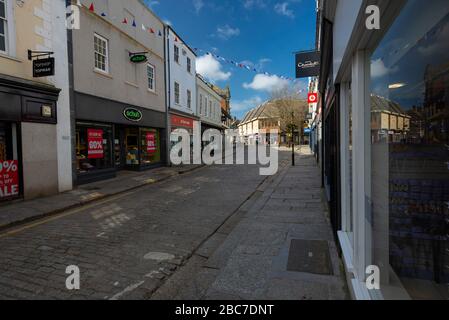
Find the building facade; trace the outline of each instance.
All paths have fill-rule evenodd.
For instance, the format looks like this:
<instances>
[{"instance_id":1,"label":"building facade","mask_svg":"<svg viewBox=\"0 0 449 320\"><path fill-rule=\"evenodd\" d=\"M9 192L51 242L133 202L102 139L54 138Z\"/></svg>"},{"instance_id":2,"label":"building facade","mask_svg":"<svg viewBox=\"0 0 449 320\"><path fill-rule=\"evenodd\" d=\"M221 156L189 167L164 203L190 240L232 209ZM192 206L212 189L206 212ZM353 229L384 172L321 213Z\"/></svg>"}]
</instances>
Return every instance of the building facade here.
<instances>
[{"instance_id":1,"label":"building facade","mask_svg":"<svg viewBox=\"0 0 449 320\"><path fill-rule=\"evenodd\" d=\"M205 80L201 75L197 75L197 99L198 107L197 105L198 115L201 121L201 134L208 129L216 129L222 131L222 127L221 116L222 118L221 107L223 102L223 98L214 90L212 85Z\"/></svg>"},{"instance_id":2,"label":"building facade","mask_svg":"<svg viewBox=\"0 0 449 320\"><path fill-rule=\"evenodd\" d=\"M34 0L26 1L0 0L0 183L0 201L21 198L29 199L49 195L72 189L71 145L70 132L69 82L67 58L67 35L65 21L66 9L65 1ZM48 64L45 71L38 65ZM49 57L54 58L54 65L50 62ZM35 57L37 50L42 56ZM29 50L33 51L30 58Z\"/></svg>"},{"instance_id":3,"label":"building facade","mask_svg":"<svg viewBox=\"0 0 449 320\"><path fill-rule=\"evenodd\" d=\"M200 134L201 126L197 108L197 91L196 68L196 53L183 42L181 38L170 26L166 26L165 30L166 36L165 42L167 87L166 87L168 107L170 120L170 133L177 129L184 129L188 131L192 140L194 134ZM176 142L172 141L171 146Z\"/></svg>"},{"instance_id":4,"label":"building facade","mask_svg":"<svg viewBox=\"0 0 449 320\"><path fill-rule=\"evenodd\" d=\"M74 142L73 159L74 175L77 185L115 176L118 170L142 170L149 169L165 164L166 160L167 128L165 77L164 62L164 23L142 2L137 0L127 1L97 0L94 7L91 1L81 1L80 29L71 31L71 45L73 54L70 62L73 68Z\"/></svg>"},{"instance_id":5,"label":"building facade","mask_svg":"<svg viewBox=\"0 0 449 320\"><path fill-rule=\"evenodd\" d=\"M323 141L323 180L330 206L333 226L341 246L348 280L353 296L358 299L448 299L449 265L449 172L448 168L449 156L449 57L449 8L446 0L436 0L427 3L424 11L422 1L376 1L328 0L318 2L322 67L319 87L322 103ZM380 10L381 29L369 29L366 25L368 5L376 5ZM379 269L380 290L366 285L366 279Z\"/></svg>"}]
</instances>

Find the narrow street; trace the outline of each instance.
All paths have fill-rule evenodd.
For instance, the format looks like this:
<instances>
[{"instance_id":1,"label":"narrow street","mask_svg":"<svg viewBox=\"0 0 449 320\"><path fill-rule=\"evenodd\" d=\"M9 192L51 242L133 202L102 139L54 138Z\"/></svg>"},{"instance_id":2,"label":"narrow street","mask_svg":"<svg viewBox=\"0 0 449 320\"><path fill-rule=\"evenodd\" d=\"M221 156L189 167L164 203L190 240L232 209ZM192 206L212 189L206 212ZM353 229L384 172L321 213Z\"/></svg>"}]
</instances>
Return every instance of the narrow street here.
<instances>
[{"instance_id":1,"label":"narrow street","mask_svg":"<svg viewBox=\"0 0 449 320\"><path fill-rule=\"evenodd\" d=\"M221 166L205 167L187 174L145 187L29 224L4 231L0 235L0 299L146 299L183 265L224 224L232 230L241 217L234 215L267 179L259 174L259 166ZM81 276L81 289L76 291L66 290L66 268L71 265L79 266ZM289 153L280 153L281 167L288 164Z\"/></svg>"}]
</instances>

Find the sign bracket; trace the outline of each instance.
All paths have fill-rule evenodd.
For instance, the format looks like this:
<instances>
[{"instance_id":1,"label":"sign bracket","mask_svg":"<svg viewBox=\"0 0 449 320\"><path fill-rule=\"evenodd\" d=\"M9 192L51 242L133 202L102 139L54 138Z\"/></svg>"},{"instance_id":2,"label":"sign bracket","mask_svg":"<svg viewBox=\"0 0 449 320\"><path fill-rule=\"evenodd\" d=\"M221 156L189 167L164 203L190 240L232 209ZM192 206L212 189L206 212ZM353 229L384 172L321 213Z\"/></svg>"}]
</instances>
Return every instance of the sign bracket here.
<instances>
[{"instance_id":1,"label":"sign bracket","mask_svg":"<svg viewBox=\"0 0 449 320\"><path fill-rule=\"evenodd\" d=\"M28 50L28 60L32 61L35 58L46 57L50 58L54 53L55 52L47 51L38 51Z\"/></svg>"}]
</instances>

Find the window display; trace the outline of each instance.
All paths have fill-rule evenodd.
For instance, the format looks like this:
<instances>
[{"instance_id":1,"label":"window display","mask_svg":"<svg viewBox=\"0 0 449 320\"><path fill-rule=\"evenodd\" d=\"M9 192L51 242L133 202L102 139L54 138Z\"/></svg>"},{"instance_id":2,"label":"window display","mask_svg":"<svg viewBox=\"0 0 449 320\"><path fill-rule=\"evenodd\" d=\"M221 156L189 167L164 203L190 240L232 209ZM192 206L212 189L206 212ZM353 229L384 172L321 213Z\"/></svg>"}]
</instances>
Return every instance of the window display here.
<instances>
[{"instance_id":1,"label":"window display","mask_svg":"<svg viewBox=\"0 0 449 320\"><path fill-rule=\"evenodd\" d=\"M446 0L435 0L426 3L426 10L422 10L422 1L414 0L408 2L392 27L371 57L372 167L373 231L373 262L381 268L383 288L382 292L386 298L449 299L449 210L447 202L449 198L449 33L449 12Z\"/></svg>"},{"instance_id":2,"label":"window display","mask_svg":"<svg viewBox=\"0 0 449 320\"><path fill-rule=\"evenodd\" d=\"M112 127L107 125L89 124L77 123L76 130L76 142L77 172L81 174L104 169L108 169L113 167L112 160Z\"/></svg>"},{"instance_id":3,"label":"window display","mask_svg":"<svg viewBox=\"0 0 449 320\"><path fill-rule=\"evenodd\" d=\"M161 161L160 138L159 131L155 129L141 129L141 162L143 166L146 166L158 163Z\"/></svg>"},{"instance_id":4,"label":"window display","mask_svg":"<svg viewBox=\"0 0 449 320\"><path fill-rule=\"evenodd\" d=\"M16 125L10 123L0 122L0 201L13 199L20 196L20 184L19 179L20 167L17 155L16 134Z\"/></svg>"}]
</instances>

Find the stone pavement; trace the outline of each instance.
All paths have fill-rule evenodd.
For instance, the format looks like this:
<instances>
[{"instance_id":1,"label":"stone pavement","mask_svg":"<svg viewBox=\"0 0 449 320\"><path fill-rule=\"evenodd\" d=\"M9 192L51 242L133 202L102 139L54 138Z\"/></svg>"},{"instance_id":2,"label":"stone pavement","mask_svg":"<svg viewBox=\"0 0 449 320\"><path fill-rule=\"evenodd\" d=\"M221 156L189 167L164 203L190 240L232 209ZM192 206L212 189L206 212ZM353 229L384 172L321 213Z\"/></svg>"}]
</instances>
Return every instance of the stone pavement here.
<instances>
[{"instance_id":1,"label":"stone pavement","mask_svg":"<svg viewBox=\"0 0 449 320\"><path fill-rule=\"evenodd\" d=\"M323 204L319 170L313 157L307 147L299 148L301 154L298 158L296 167L287 166L276 176L268 180L258 188L257 194L249 201L198 250L184 267L152 295L151 299L189 299L264 300L268 299L307 300L341 300L349 298L341 260L338 255L325 205Z\"/></svg>"},{"instance_id":2,"label":"stone pavement","mask_svg":"<svg viewBox=\"0 0 449 320\"><path fill-rule=\"evenodd\" d=\"M0 206L0 231L16 225L25 223L71 209L78 207L128 191L165 180L171 177L189 172L200 167L196 165L191 166L171 167L165 167L143 172L137 172L125 171L119 172L116 178L80 186L74 190L53 196L26 201L20 201Z\"/></svg>"}]
</instances>

